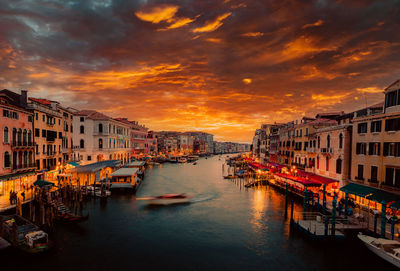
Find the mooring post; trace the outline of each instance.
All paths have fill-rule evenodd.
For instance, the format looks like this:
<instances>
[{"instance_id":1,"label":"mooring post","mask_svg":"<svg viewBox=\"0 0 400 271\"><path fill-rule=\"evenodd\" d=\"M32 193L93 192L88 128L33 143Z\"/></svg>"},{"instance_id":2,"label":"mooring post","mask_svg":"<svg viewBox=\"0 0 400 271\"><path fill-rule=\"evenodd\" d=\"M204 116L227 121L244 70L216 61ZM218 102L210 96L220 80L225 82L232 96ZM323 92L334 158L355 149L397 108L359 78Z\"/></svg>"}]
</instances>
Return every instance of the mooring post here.
<instances>
[{"instance_id":1,"label":"mooring post","mask_svg":"<svg viewBox=\"0 0 400 271\"><path fill-rule=\"evenodd\" d=\"M307 194L308 190L306 188L304 191L304 195L303 208L303 212L306 212L307 210L307 196L308 192Z\"/></svg>"},{"instance_id":2,"label":"mooring post","mask_svg":"<svg viewBox=\"0 0 400 271\"><path fill-rule=\"evenodd\" d=\"M384 201L382 201L381 206L382 204L381 221L381 237L384 238L385 238L386 224L386 202Z\"/></svg>"},{"instance_id":3,"label":"mooring post","mask_svg":"<svg viewBox=\"0 0 400 271\"><path fill-rule=\"evenodd\" d=\"M325 215L326 211L326 184L324 184L323 187L323 212Z\"/></svg>"},{"instance_id":4,"label":"mooring post","mask_svg":"<svg viewBox=\"0 0 400 271\"><path fill-rule=\"evenodd\" d=\"M347 218L348 210L348 193L345 193L345 218Z\"/></svg>"},{"instance_id":5,"label":"mooring post","mask_svg":"<svg viewBox=\"0 0 400 271\"><path fill-rule=\"evenodd\" d=\"M291 208L290 223L294 222L293 221L294 209L294 200L291 200Z\"/></svg>"},{"instance_id":6,"label":"mooring post","mask_svg":"<svg viewBox=\"0 0 400 271\"><path fill-rule=\"evenodd\" d=\"M327 236L328 236L329 221L329 217L327 215L325 218L324 225L325 223L324 235Z\"/></svg>"},{"instance_id":7,"label":"mooring post","mask_svg":"<svg viewBox=\"0 0 400 271\"><path fill-rule=\"evenodd\" d=\"M285 219L287 216L287 209L288 205L287 207L288 199L288 183L286 183L285 192Z\"/></svg>"},{"instance_id":8,"label":"mooring post","mask_svg":"<svg viewBox=\"0 0 400 271\"><path fill-rule=\"evenodd\" d=\"M391 239L394 240L394 234L395 224L394 215L391 220Z\"/></svg>"},{"instance_id":9,"label":"mooring post","mask_svg":"<svg viewBox=\"0 0 400 271\"><path fill-rule=\"evenodd\" d=\"M377 236L377 226L378 214L375 214L374 217L374 236Z\"/></svg>"},{"instance_id":10,"label":"mooring post","mask_svg":"<svg viewBox=\"0 0 400 271\"><path fill-rule=\"evenodd\" d=\"M335 235L335 224L336 220L335 222L336 216L336 207L337 201L336 196L335 196L332 202L332 229L331 233L334 237Z\"/></svg>"}]
</instances>

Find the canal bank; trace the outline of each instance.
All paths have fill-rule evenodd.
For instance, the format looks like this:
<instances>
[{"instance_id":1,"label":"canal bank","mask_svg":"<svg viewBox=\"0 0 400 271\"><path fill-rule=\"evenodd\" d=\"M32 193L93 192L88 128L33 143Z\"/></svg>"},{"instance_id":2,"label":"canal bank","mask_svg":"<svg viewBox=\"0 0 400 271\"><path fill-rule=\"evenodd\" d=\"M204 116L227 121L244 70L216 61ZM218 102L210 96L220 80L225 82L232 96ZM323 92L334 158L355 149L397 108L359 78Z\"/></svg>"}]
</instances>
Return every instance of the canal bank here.
<instances>
[{"instance_id":1,"label":"canal bank","mask_svg":"<svg viewBox=\"0 0 400 271\"><path fill-rule=\"evenodd\" d=\"M30 270L88 270L125 270L129 268L153 270L167 269L184 270L329 270L395 270L392 266L378 259L356 240L351 240L344 245L336 246L321 246L307 240L300 234L290 233L288 221L284 219L284 195L270 186L248 189L223 179L221 171L223 161L216 156L208 159L202 158L194 165L190 163L180 164L165 164L151 168L146 173L146 179L137 192L137 197L142 197L172 193L187 193L193 195L193 204L149 209L144 201L136 201L134 195L112 195L105 203L97 199L84 203L84 209L90 213L90 218L81 224L70 226L58 226L52 237L56 243L56 248L51 253L37 257L28 257L15 254L2 255L1 261L5 269ZM302 203L299 199L294 206L296 210L302 210Z\"/></svg>"}]
</instances>

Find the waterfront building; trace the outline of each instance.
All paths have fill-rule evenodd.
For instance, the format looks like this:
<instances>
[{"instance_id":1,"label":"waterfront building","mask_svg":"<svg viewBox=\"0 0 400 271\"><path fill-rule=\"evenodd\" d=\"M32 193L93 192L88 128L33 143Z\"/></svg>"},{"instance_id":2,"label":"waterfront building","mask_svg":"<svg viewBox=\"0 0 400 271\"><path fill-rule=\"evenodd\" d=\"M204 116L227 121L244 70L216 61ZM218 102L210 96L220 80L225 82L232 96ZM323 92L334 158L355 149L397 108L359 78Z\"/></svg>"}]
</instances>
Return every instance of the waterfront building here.
<instances>
[{"instance_id":1,"label":"waterfront building","mask_svg":"<svg viewBox=\"0 0 400 271\"><path fill-rule=\"evenodd\" d=\"M194 142L194 137L188 134L184 133L179 135L178 134L177 140L178 138L178 147L181 153L188 155L193 154Z\"/></svg>"},{"instance_id":2,"label":"waterfront building","mask_svg":"<svg viewBox=\"0 0 400 271\"><path fill-rule=\"evenodd\" d=\"M307 151L307 162L305 170L321 176L333 179L338 181L340 186L343 186L345 181L350 179L351 151L352 125L351 120L352 114L343 115L336 118L336 120L330 120L320 123L327 126L316 129L310 136ZM330 125L331 122L337 122L337 125Z\"/></svg>"},{"instance_id":3,"label":"waterfront building","mask_svg":"<svg viewBox=\"0 0 400 271\"><path fill-rule=\"evenodd\" d=\"M27 108L27 91L22 90L21 95L5 89L0 92L0 170L0 210L9 205L9 191L20 192L29 190L33 183L36 179L34 153L33 119L33 115ZM26 193L26 199L28 199L28 193Z\"/></svg>"},{"instance_id":4,"label":"waterfront building","mask_svg":"<svg viewBox=\"0 0 400 271\"><path fill-rule=\"evenodd\" d=\"M62 161L64 165L65 163L69 162L72 158L73 146L73 113L78 111L72 108L65 108L61 106L58 106L59 110L62 115L62 153L63 157Z\"/></svg>"},{"instance_id":5,"label":"waterfront building","mask_svg":"<svg viewBox=\"0 0 400 271\"><path fill-rule=\"evenodd\" d=\"M39 178L42 178L51 181L56 173L56 172L63 162L62 145L63 131L62 114L58 108L59 104L58 102L45 99L29 98L27 106L34 113L34 127L35 149L36 166L39 174Z\"/></svg>"},{"instance_id":6,"label":"waterfront building","mask_svg":"<svg viewBox=\"0 0 400 271\"><path fill-rule=\"evenodd\" d=\"M281 123L281 125L277 125L271 128L271 130L269 136L269 142L268 159L269 162L274 162L274 163L278 162L278 158L280 149L281 142L280 141L279 130L282 125Z\"/></svg>"},{"instance_id":7,"label":"waterfront building","mask_svg":"<svg viewBox=\"0 0 400 271\"><path fill-rule=\"evenodd\" d=\"M255 158L256 156L256 159L260 159L261 155L261 144L266 138L266 131L263 129L257 129L253 138L252 143L253 148L252 153Z\"/></svg>"},{"instance_id":8,"label":"waterfront building","mask_svg":"<svg viewBox=\"0 0 400 271\"><path fill-rule=\"evenodd\" d=\"M295 146L293 138L294 138L294 123L293 121L282 125L281 126L279 130L279 140L280 144L277 159L279 163L287 165L291 165L294 155L294 146Z\"/></svg>"},{"instance_id":9,"label":"waterfront building","mask_svg":"<svg viewBox=\"0 0 400 271\"><path fill-rule=\"evenodd\" d=\"M147 153L148 154L153 155L157 155L158 153L158 148L157 139L153 131L149 131L147 135L146 141Z\"/></svg>"},{"instance_id":10,"label":"waterfront building","mask_svg":"<svg viewBox=\"0 0 400 271\"><path fill-rule=\"evenodd\" d=\"M142 157L147 155L148 153L148 145L147 147L148 141L147 142L148 132L148 128L143 125L139 125L137 121L132 121L131 124L131 143L132 149L131 156L134 157Z\"/></svg>"},{"instance_id":11,"label":"waterfront building","mask_svg":"<svg viewBox=\"0 0 400 271\"><path fill-rule=\"evenodd\" d=\"M82 164L87 164L107 160L119 160L123 163L126 163L131 158L131 127L129 122L114 119L99 112L92 110L84 110L74 113L73 120L73 160L78 161Z\"/></svg>"}]
</instances>

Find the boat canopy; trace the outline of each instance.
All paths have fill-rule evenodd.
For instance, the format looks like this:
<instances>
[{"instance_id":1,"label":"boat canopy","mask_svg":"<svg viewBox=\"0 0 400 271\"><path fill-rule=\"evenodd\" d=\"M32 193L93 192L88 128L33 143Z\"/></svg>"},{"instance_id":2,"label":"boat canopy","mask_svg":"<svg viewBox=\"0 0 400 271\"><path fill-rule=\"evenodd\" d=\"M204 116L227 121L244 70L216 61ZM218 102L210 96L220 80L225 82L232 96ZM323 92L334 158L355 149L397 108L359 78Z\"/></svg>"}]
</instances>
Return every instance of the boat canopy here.
<instances>
[{"instance_id":1,"label":"boat canopy","mask_svg":"<svg viewBox=\"0 0 400 271\"><path fill-rule=\"evenodd\" d=\"M118 160L108 160L106 161L102 161L86 165L76 167L72 169L71 168L71 172L84 173L90 173L99 171L104 168L109 167L116 167L120 165L122 161Z\"/></svg>"},{"instance_id":2,"label":"boat canopy","mask_svg":"<svg viewBox=\"0 0 400 271\"><path fill-rule=\"evenodd\" d=\"M124 165L126 167L141 167L145 165L146 163L146 161L134 161L130 162Z\"/></svg>"},{"instance_id":3,"label":"boat canopy","mask_svg":"<svg viewBox=\"0 0 400 271\"><path fill-rule=\"evenodd\" d=\"M121 168L110 174L113 177L129 177L135 175L139 169L137 168Z\"/></svg>"},{"instance_id":4,"label":"boat canopy","mask_svg":"<svg viewBox=\"0 0 400 271\"><path fill-rule=\"evenodd\" d=\"M43 180L38 180L34 182L34 185L37 186L41 187L48 186L54 186L54 183Z\"/></svg>"}]
</instances>

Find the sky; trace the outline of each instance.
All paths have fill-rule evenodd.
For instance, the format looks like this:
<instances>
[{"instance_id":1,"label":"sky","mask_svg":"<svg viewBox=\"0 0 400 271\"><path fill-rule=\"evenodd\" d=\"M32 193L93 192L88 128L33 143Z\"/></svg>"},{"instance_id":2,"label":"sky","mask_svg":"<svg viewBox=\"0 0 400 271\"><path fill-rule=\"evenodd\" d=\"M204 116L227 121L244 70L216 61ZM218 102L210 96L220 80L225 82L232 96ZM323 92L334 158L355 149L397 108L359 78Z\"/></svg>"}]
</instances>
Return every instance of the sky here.
<instances>
[{"instance_id":1,"label":"sky","mask_svg":"<svg viewBox=\"0 0 400 271\"><path fill-rule=\"evenodd\" d=\"M400 77L400 0L379 1L359 0L354 1L244 0L153 1L103 0L74 1L26 0L0 0L0 89L6 88L15 91L26 89L31 97L52 99L77 109L94 109L114 117L126 117L144 124L152 130L199 130L215 134L215 140L250 142L255 129L263 123L286 122L322 112L343 111L348 112L383 101L383 90Z\"/></svg>"}]
</instances>

